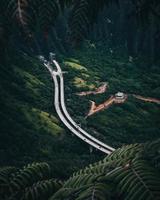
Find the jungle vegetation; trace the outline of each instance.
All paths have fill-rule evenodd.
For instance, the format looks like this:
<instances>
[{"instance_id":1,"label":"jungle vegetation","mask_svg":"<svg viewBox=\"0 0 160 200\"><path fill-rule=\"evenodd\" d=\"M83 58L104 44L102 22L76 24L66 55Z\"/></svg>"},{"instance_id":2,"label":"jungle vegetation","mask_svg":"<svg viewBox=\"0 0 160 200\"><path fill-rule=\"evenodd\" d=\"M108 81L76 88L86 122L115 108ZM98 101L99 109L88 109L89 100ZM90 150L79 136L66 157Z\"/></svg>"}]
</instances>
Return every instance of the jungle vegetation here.
<instances>
[{"instance_id":1,"label":"jungle vegetation","mask_svg":"<svg viewBox=\"0 0 160 200\"><path fill-rule=\"evenodd\" d=\"M134 199L149 200L160 200L159 148L160 120L159 104L141 102L130 97L125 104L112 107L87 119L83 119L90 108L89 100L94 100L97 104L106 100L110 95L120 91L129 94L137 94L149 97L160 98L160 62L159 58L160 38L160 0L154 0L16 0L0 0L0 7L0 129L0 199L6 200L33 199L38 200L45 199L56 200L69 199L83 200L92 199L96 200L111 199L130 200ZM48 73L36 57L43 54L48 60L48 55L51 51L56 53L58 60L64 70L68 72L65 76L65 86L66 104L69 112L78 123L94 136L117 149L114 153L104 158L104 154L91 149L67 130L59 120L53 106L53 84ZM75 93L94 89L103 82L109 83L109 89L102 95L79 97Z\"/></svg>"},{"instance_id":2,"label":"jungle vegetation","mask_svg":"<svg viewBox=\"0 0 160 200\"><path fill-rule=\"evenodd\" d=\"M158 141L149 143L124 146L117 150L112 154L101 161L93 164L75 173L66 181L61 181L54 178L54 172L52 172L50 166L45 163L35 163L25 166L21 169L13 167L8 167L0 168L0 182L1 188L0 193L3 199L9 199L38 200L43 199L48 200L87 200L92 199L103 200L108 199L112 200L117 199L127 199L132 200L139 199L158 200L160 195L160 176L159 172L160 162L159 150L160 145Z\"/></svg>"}]
</instances>

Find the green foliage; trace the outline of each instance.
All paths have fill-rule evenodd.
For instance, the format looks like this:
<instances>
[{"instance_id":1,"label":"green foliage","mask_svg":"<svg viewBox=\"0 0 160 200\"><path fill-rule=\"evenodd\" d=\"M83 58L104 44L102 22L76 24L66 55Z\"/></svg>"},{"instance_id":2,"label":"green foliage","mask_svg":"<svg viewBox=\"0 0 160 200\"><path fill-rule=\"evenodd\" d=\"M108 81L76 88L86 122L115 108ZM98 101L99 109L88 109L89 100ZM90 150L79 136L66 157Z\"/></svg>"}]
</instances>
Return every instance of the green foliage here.
<instances>
[{"instance_id":1,"label":"green foliage","mask_svg":"<svg viewBox=\"0 0 160 200\"><path fill-rule=\"evenodd\" d=\"M68 180L63 183L60 181L54 179L48 164L44 163L36 163L30 164L20 169L12 167L6 167L0 168L0 195L5 200L45 200L87 200L91 199L104 200L112 200L116 199L125 200L160 200L160 174L159 170L160 164L160 139L151 143L128 145L118 149L101 161L91 164L87 167L73 174Z\"/></svg>"},{"instance_id":2,"label":"green foliage","mask_svg":"<svg viewBox=\"0 0 160 200\"><path fill-rule=\"evenodd\" d=\"M2 34L0 34L0 38L4 39L4 32L8 37L18 31L24 32L28 40L33 42L35 34L38 37L41 32L47 40L48 38L49 30L54 27L54 24L57 18L66 8L67 12L69 8L69 19L68 17L69 31L67 28L66 32L68 32L71 39L72 44L77 46L82 40L88 36L88 34L92 29L93 24L95 23L99 13L105 6L109 6L112 2L118 4L120 0L100 0L102 1L94 0L79 0L75 1L69 0L33 0L35 1L27 0L2 0L0 4L0 9L1 13L0 18L0 25ZM131 13L131 15L137 16L143 19L147 20L151 12L154 16L159 16L158 14L159 10L157 10L160 2L156 0L152 1L145 0L143 1L135 0L129 0L129 2L132 2L135 8L135 13ZM14 31L9 31L12 29Z\"/></svg>"},{"instance_id":3,"label":"green foliage","mask_svg":"<svg viewBox=\"0 0 160 200\"><path fill-rule=\"evenodd\" d=\"M5 199L16 200L20 199L27 200L34 200L47 199L57 191L62 185L63 184L59 181L54 179L49 179L51 176L51 170L47 163L34 163L24 167L23 169L8 168L8 167L0 169L0 189L1 187L0 193L1 197L5 200Z\"/></svg>"},{"instance_id":4,"label":"green foliage","mask_svg":"<svg viewBox=\"0 0 160 200\"><path fill-rule=\"evenodd\" d=\"M133 4L135 5L137 13L136 11L136 14L137 18L143 23L148 23L150 19L150 15L153 15L160 19L159 10L160 12L160 4L158 0L149 1L147 0L132 0Z\"/></svg>"},{"instance_id":5,"label":"green foliage","mask_svg":"<svg viewBox=\"0 0 160 200\"><path fill-rule=\"evenodd\" d=\"M139 200L149 200L160 199L160 174L158 170L156 165L152 164L152 162L155 158L155 157L159 156L160 140L156 142L151 143L147 143L144 145L139 145L137 144L133 145L125 146L117 150L103 160L88 167L74 174L63 186L50 200L77 199L75 200L90 199L97 199L101 200L110 199ZM148 154L153 153L149 160Z\"/></svg>"},{"instance_id":6,"label":"green foliage","mask_svg":"<svg viewBox=\"0 0 160 200\"><path fill-rule=\"evenodd\" d=\"M60 10L58 1L46 0L48 1L38 0L35 3L34 8L33 8L35 11L36 19L35 23L38 25L38 29L46 34L48 34L48 32L50 28L50 26L54 24L55 21L59 14ZM35 30L36 32L36 29Z\"/></svg>"},{"instance_id":7,"label":"green foliage","mask_svg":"<svg viewBox=\"0 0 160 200\"><path fill-rule=\"evenodd\" d=\"M73 137L70 132L66 130L60 121L54 109L53 101L54 95L53 85L50 76L44 66L41 65L37 59L28 56L24 54L18 54L11 62L8 66L0 65L0 77L1 75L0 84L1 95L0 102L0 159L0 165L3 166L13 165L18 167L35 161L39 162L43 161L49 163L53 169L56 177L67 178L75 171L83 167L91 162L94 162L103 157L98 153L90 154L88 146L81 142L77 137ZM63 167L67 165L67 169Z\"/></svg>"},{"instance_id":8,"label":"green foliage","mask_svg":"<svg viewBox=\"0 0 160 200\"><path fill-rule=\"evenodd\" d=\"M29 19L30 17L28 11L27 13L27 9L29 5L29 1L25 0L12 0L10 1L6 1L5 3L7 8L6 11L7 17L10 13L11 14L10 19L14 21L15 21L19 22L17 23L20 24L25 30L28 23L29 23Z\"/></svg>"},{"instance_id":9,"label":"green foliage","mask_svg":"<svg viewBox=\"0 0 160 200\"><path fill-rule=\"evenodd\" d=\"M69 72L64 75L64 81L67 83L65 95L67 99L66 103L73 117L74 116L78 123L80 118L84 118L88 112L91 106L89 100L95 101L97 105L107 100L112 95L119 91L121 91L128 94L128 99L124 104L114 105L82 121L82 126L92 134L112 146L118 147L124 144L128 144L138 142L145 142L159 138L160 123L159 119L159 105L157 104L143 102L132 97L132 94L140 94L145 97L153 97L158 99L160 94L159 86L160 76L159 65L149 66L148 63L140 59L135 60L135 62L131 63L124 57L119 56L117 50L112 58L107 47L96 42L94 50L90 45L90 43L85 45L80 50L75 52L73 61L67 58L66 60L72 61L72 67L65 62L64 70ZM107 90L104 94L98 95L78 96L74 93L85 91L94 90L93 87L89 88L89 86L93 86L98 87L103 82L107 82L109 86ZM79 68L74 66L78 63L88 70L83 71Z\"/></svg>"},{"instance_id":10,"label":"green foliage","mask_svg":"<svg viewBox=\"0 0 160 200\"><path fill-rule=\"evenodd\" d=\"M6 1L7 9L7 13L11 12L11 21L12 19L15 23L16 24L18 23L23 29L25 31L29 31L27 32L26 32L28 37L32 37L32 34L37 31L40 31L46 34L47 34L48 31L50 26L54 24L55 20L57 17L59 13L59 5L58 1L54 1L50 0L47 1L39 0L32 1L28 0L22 0L24 1L19 0L15 0L9 1L10 0Z\"/></svg>"},{"instance_id":11,"label":"green foliage","mask_svg":"<svg viewBox=\"0 0 160 200\"><path fill-rule=\"evenodd\" d=\"M114 2L118 3L118 1L116 0L104 0L100 1L96 0L92 1L93 0L77 0L79 1L75 1L75 3L73 6L73 7L69 23L70 27L71 37L73 41L73 45L77 46L78 45L79 45L82 40L87 36L98 15L100 10L103 9L104 6L109 4L110 3Z\"/></svg>"},{"instance_id":12,"label":"green foliage","mask_svg":"<svg viewBox=\"0 0 160 200\"><path fill-rule=\"evenodd\" d=\"M43 67L30 60L28 62L26 57L21 56L15 61L12 60L12 64L8 66L1 65L0 73L3 78L0 82L1 92L1 109L0 113L1 119L0 125L1 129L0 140L1 140L0 145L3 150L0 152L1 156L1 164L5 163L6 166L10 162L14 162L15 166L21 156L21 160L29 159L42 151L46 148L44 144L44 138L40 139L43 134L45 138L50 137L54 140L58 140L64 132L64 128L60 127L59 121L54 115L54 109L52 113L53 108L51 105L53 101L45 101L52 98L52 92L51 87L47 89L46 84L51 83L48 76L43 80L45 73L45 69L43 72ZM40 70L42 70L40 75ZM23 63L23 66L20 64Z\"/></svg>"}]
</instances>

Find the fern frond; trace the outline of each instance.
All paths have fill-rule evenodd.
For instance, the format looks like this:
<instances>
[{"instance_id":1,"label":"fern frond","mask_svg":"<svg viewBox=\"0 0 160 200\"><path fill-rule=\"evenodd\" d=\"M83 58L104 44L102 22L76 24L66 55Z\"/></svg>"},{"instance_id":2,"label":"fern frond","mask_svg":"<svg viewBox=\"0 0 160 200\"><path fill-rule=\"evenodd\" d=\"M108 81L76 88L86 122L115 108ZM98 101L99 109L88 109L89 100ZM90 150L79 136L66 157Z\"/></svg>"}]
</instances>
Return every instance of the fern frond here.
<instances>
[{"instance_id":1,"label":"fern frond","mask_svg":"<svg viewBox=\"0 0 160 200\"><path fill-rule=\"evenodd\" d=\"M136 200L154 200L154 199L158 200L160 196L160 174L158 170L153 165L152 167L150 160L155 160L155 154L152 154L149 161L146 154L155 151L155 148L159 149L159 142L157 143L153 142L152 144L140 144L128 145L116 150L115 152L105 158L104 160L90 166L76 173L64 184L62 189L51 198L53 200L62 199L60 200L71 199L75 199L79 200L86 199L113 199ZM64 193L61 197L61 192L66 190L71 192Z\"/></svg>"},{"instance_id":2,"label":"fern frond","mask_svg":"<svg viewBox=\"0 0 160 200\"><path fill-rule=\"evenodd\" d=\"M155 169L148 165L146 161L134 160L133 163L131 163L127 170L125 168L122 172L121 170L121 175L115 175L118 176L114 179L118 182L118 186L117 188L122 196L124 196L124 199L129 200L133 200L138 198L141 199L150 199L150 200L154 199L158 199L158 198L160 195L160 173L159 175L157 170L156 172Z\"/></svg>"},{"instance_id":3,"label":"fern frond","mask_svg":"<svg viewBox=\"0 0 160 200\"><path fill-rule=\"evenodd\" d=\"M144 149L144 158L148 158L147 159L150 164L151 165L156 168L156 169L160 171L160 139L157 140L151 143L148 142L145 146Z\"/></svg>"},{"instance_id":4,"label":"fern frond","mask_svg":"<svg viewBox=\"0 0 160 200\"><path fill-rule=\"evenodd\" d=\"M97 163L90 165L83 170L78 171L78 172L73 174L73 177L84 173L87 174L99 174L106 173L111 170L117 166L121 166L126 165L124 164L128 162L137 156L140 156L140 153L143 152L143 146L145 145L139 144L133 144L131 145L127 145L123 147L118 149L110 155L108 156L103 160Z\"/></svg>"},{"instance_id":5,"label":"fern frond","mask_svg":"<svg viewBox=\"0 0 160 200\"><path fill-rule=\"evenodd\" d=\"M29 200L33 199L31 200L47 199L57 191L57 190L61 188L62 184L61 182L53 179L51 179L49 180L41 181L34 184L30 187L25 189L25 190L21 192L22 194L22 195L21 199L24 200Z\"/></svg>"},{"instance_id":6,"label":"fern frond","mask_svg":"<svg viewBox=\"0 0 160 200\"><path fill-rule=\"evenodd\" d=\"M69 24L71 32L71 37L75 44L76 45L80 42L86 37L87 33L88 26L90 22L90 14L89 16L90 10L90 6L88 0L79 0L81 1L76 1L75 5L74 5L70 19L70 24Z\"/></svg>"},{"instance_id":7,"label":"fern frond","mask_svg":"<svg viewBox=\"0 0 160 200\"><path fill-rule=\"evenodd\" d=\"M27 165L24 169L20 170L15 174L14 174L12 179L10 183L10 186L13 191L18 190L24 189L24 188L29 186L40 180L44 180L48 178L50 174L50 167L45 163L34 163L30 165Z\"/></svg>"},{"instance_id":8,"label":"fern frond","mask_svg":"<svg viewBox=\"0 0 160 200\"><path fill-rule=\"evenodd\" d=\"M22 27L26 27L28 23L29 19L29 14L27 13L27 9L29 5L29 4L28 0L10 0L9 4L8 2L7 12L8 14L11 13L11 18L17 21Z\"/></svg>"},{"instance_id":9,"label":"fern frond","mask_svg":"<svg viewBox=\"0 0 160 200\"><path fill-rule=\"evenodd\" d=\"M12 167L2 167L4 168L0 168L0 196L3 197L6 192L6 194L9 193L9 189L10 179L13 173L14 173L18 170L16 168Z\"/></svg>"},{"instance_id":10,"label":"fern frond","mask_svg":"<svg viewBox=\"0 0 160 200\"><path fill-rule=\"evenodd\" d=\"M85 190L82 190L82 191L78 193L78 198L77 196L76 200L88 200L92 199L103 200L107 200L111 199L113 187L110 186L104 183L96 183L96 184L88 186Z\"/></svg>"},{"instance_id":11,"label":"fern frond","mask_svg":"<svg viewBox=\"0 0 160 200\"><path fill-rule=\"evenodd\" d=\"M71 14L69 26L70 26L70 36L74 45L78 45L83 39L87 37L90 30L90 29L94 23L98 15L100 10L102 9L104 5L107 5L112 2L118 2L118 0L104 0L100 1L96 0L79 0L75 1Z\"/></svg>"},{"instance_id":12,"label":"fern frond","mask_svg":"<svg viewBox=\"0 0 160 200\"><path fill-rule=\"evenodd\" d=\"M34 8L36 16L36 23L39 30L47 35L50 27L53 26L55 21L59 14L59 5L58 1L52 0L44 1L46 0L36 0L36 2L34 6Z\"/></svg>"},{"instance_id":13,"label":"fern frond","mask_svg":"<svg viewBox=\"0 0 160 200\"><path fill-rule=\"evenodd\" d=\"M0 193L2 197L19 200L38 200L42 199L59 200L79 200L96 199L103 200L108 199L137 200L159 200L160 194L160 173L157 166L160 166L159 156L160 140L151 143L128 145L116 150L116 151L103 160L88 167L76 173L62 185L62 183L53 179L48 179L50 176L50 167L45 163L37 163L27 166L20 170L15 171L11 168L1 169L0 172L1 188Z\"/></svg>"},{"instance_id":14,"label":"fern frond","mask_svg":"<svg viewBox=\"0 0 160 200\"><path fill-rule=\"evenodd\" d=\"M61 10L63 11L65 7L67 7L73 4L74 2L74 0L58 0Z\"/></svg>"},{"instance_id":15,"label":"fern frond","mask_svg":"<svg viewBox=\"0 0 160 200\"><path fill-rule=\"evenodd\" d=\"M4 198L2 199L19 200L34 200L47 199L51 196L58 190L62 187L62 182L51 178L51 171L49 165L46 163L33 163L23 167L23 169L18 169L10 167L2 168L0 168L0 196Z\"/></svg>"}]
</instances>

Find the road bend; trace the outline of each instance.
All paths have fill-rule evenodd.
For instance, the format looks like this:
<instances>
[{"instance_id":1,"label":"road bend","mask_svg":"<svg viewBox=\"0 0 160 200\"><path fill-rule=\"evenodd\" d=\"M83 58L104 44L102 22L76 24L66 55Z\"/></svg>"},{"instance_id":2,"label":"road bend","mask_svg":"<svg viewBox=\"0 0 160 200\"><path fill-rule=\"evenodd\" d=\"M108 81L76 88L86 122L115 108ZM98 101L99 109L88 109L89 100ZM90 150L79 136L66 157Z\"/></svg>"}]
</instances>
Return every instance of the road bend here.
<instances>
[{"instance_id":1,"label":"road bend","mask_svg":"<svg viewBox=\"0 0 160 200\"><path fill-rule=\"evenodd\" d=\"M111 154L114 150L112 147L113 150L110 149L111 147L109 149L107 144L107 148L101 145L101 142L93 137L87 133L87 135L82 133L79 129L83 130L72 120L72 124L74 122L75 129L69 122L68 124L67 118L70 122L70 118L72 119L68 113L65 107L65 115L66 115L66 111L68 115L66 116L64 116L63 113L60 108L59 99L61 99L61 105L63 102L63 111L65 106L64 99L64 84L63 86L63 91L61 87L61 90L60 90L57 79L57 76L63 78L62 72L61 69L58 69L58 71L53 71L53 70L49 63L44 63L44 64L49 71L51 75L54 82L55 88L55 92L54 103L56 111L61 120L69 130L85 142L99 150L107 154ZM61 95L60 97L60 93L62 93ZM94 138L94 140L91 139ZM68 118L69 115L69 120ZM62 81L61 83L63 83ZM61 106L62 108L62 105ZM77 129L79 130L76 130Z\"/></svg>"},{"instance_id":2,"label":"road bend","mask_svg":"<svg viewBox=\"0 0 160 200\"><path fill-rule=\"evenodd\" d=\"M65 102L64 91L64 82L63 73L60 66L56 60L53 60L53 62L55 65L57 69L57 72L59 72L58 76L60 77L60 95L61 95L60 99L63 112L64 113L66 117L75 128L79 130L79 132L80 132L87 137L98 144L102 147L103 147L108 150L112 152L115 150L114 148L100 141L94 137L89 134L76 123L71 117L66 108Z\"/></svg>"}]
</instances>

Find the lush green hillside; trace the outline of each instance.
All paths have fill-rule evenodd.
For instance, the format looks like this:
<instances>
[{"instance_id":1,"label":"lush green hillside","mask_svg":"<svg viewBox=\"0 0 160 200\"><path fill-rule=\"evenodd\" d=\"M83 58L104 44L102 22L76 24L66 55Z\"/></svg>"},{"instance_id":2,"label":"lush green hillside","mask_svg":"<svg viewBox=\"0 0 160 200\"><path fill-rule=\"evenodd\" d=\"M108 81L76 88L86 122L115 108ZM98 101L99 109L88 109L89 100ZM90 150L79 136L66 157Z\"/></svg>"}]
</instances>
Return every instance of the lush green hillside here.
<instances>
[{"instance_id":1,"label":"lush green hillside","mask_svg":"<svg viewBox=\"0 0 160 200\"><path fill-rule=\"evenodd\" d=\"M146 97L160 98L160 89L159 85L160 81L160 70L159 65L149 65L146 61L142 61L137 58L133 63L130 63L127 58L110 55L104 48L96 46L88 45L88 48L84 48L80 51L76 52L73 59L67 59L67 62L64 62L65 65L64 70L68 71L68 74L65 74L66 92L68 100L67 104L75 118L79 121L94 135L102 139L107 143L114 146L119 146L123 144L138 142L142 142L159 138L160 132L160 105L153 103L149 103L138 100L129 95L128 99L124 104L114 105L109 108L90 117L85 120L84 118L89 110L90 106L89 100L93 100L98 104L103 102L108 99L111 94L114 94L119 91L129 94L135 94L142 95ZM109 84L109 88L104 94L84 96L80 97L74 94L78 91L83 91L92 89L100 84L100 82L106 82Z\"/></svg>"},{"instance_id":2,"label":"lush green hillside","mask_svg":"<svg viewBox=\"0 0 160 200\"><path fill-rule=\"evenodd\" d=\"M56 115L53 104L53 84L48 72L40 62L36 58L34 59L25 55L20 55L12 60L12 64L8 64L7 66L2 66L0 71L1 77L0 84L1 90L0 107L1 105L0 114L1 118L0 123L1 130L0 135L0 165L16 165L20 166L29 162L36 161L46 161L54 165L54 169L57 175L57 176L66 177L72 172L88 163L96 160L99 154L90 156L89 147L81 142L77 137L73 137L65 128ZM67 165L66 169L63 168Z\"/></svg>"},{"instance_id":3,"label":"lush green hillside","mask_svg":"<svg viewBox=\"0 0 160 200\"><path fill-rule=\"evenodd\" d=\"M160 77L160 69L157 65L151 66L147 66L138 60L130 64L127 59L107 54L107 51L102 51L102 48L91 45L87 45L72 56L57 58L61 64L64 71L69 72L64 74L65 82L65 91L67 108L74 119L93 135L99 139L115 147L119 147L123 144L128 144L136 142L142 142L159 138L160 130L159 105L151 103L145 103L130 97L126 103L122 105L115 105L86 119L84 118L89 109L90 105L89 100L93 100L98 104L106 100L112 94L121 91L131 94L136 94L153 97L160 97L160 91L159 85ZM1 105L0 113L1 117L0 126L1 126L0 143L1 165L20 165L35 161L46 161L50 163L58 176L66 177L77 169L89 163L100 159L103 155L95 151L90 156L89 147L68 131L59 120L53 106L53 84L48 72L39 62L37 58L31 58L24 54L14 58L11 65L1 66L0 73L2 77L0 81L1 93L0 105ZM110 88L103 94L81 97L77 96L76 92L87 90L91 90L98 86L102 82L108 82Z\"/></svg>"},{"instance_id":4,"label":"lush green hillside","mask_svg":"<svg viewBox=\"0 0 160 200\"><path fill-rule=\"evenodd\" d=\"M151 1L147 0L77 0L73 1L69 0L0 0L0 130L0 200L91 200L160 200L160 176L159 172L160 166L160 61L159 57L160 41L160 1L156 0ZM94 137L115 148L114 152L108 156L86 144L68 130L60 120L54 108L54 85L49 73L38 58L40 54L48 59L53 51L64 72L65 90L65 101L68 112L79 125ZM98 89L104 84L107 89L103 94L95 94ZM88 92L93 94L77 96L79 92ZM114 96L118 91L121 97ZM100 108L102 110L91 115ZM107 109L102 109L107 105Z\"/></svg>"}]
</instances>

